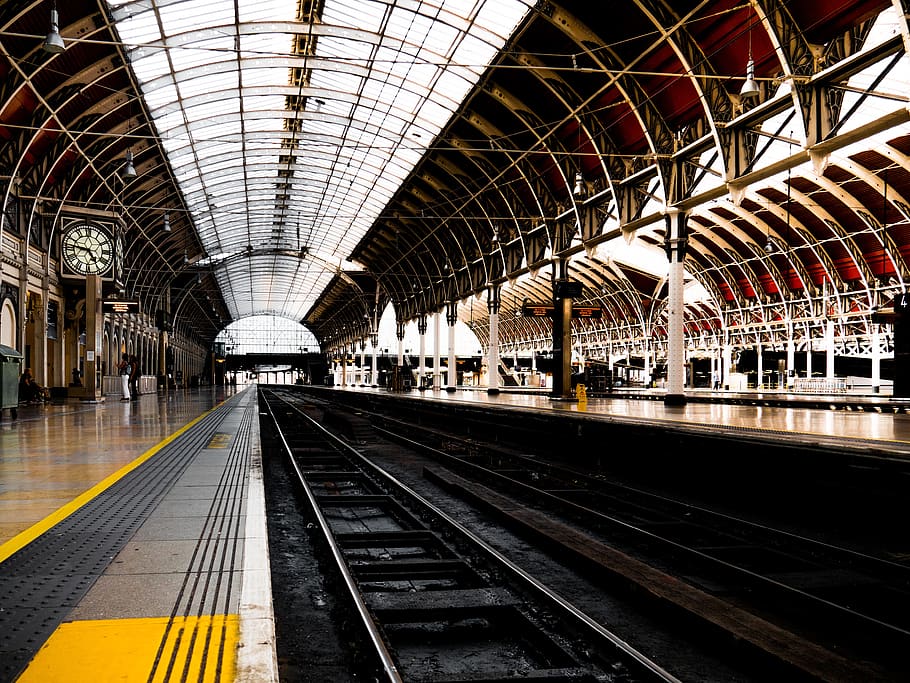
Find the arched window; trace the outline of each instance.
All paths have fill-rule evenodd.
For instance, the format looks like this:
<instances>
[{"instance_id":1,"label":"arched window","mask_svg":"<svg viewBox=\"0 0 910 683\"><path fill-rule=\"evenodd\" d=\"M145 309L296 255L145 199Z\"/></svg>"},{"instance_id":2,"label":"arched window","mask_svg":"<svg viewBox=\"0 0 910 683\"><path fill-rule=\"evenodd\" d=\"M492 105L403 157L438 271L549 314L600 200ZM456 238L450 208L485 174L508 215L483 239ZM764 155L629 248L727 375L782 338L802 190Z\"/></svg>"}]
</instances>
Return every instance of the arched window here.
<instances>
[{"instance_id":1,"label":"arched window","mask_svg":"<svg viewBox=\"0 0 910 683\"><path fill-rule=\"evenodd\" d=\"M15 310L11 299L8 298L3 300L2 305L0 305L0 344L13 348L18 348L17 339L17 327Z\"/></svg>"}]
</instances>

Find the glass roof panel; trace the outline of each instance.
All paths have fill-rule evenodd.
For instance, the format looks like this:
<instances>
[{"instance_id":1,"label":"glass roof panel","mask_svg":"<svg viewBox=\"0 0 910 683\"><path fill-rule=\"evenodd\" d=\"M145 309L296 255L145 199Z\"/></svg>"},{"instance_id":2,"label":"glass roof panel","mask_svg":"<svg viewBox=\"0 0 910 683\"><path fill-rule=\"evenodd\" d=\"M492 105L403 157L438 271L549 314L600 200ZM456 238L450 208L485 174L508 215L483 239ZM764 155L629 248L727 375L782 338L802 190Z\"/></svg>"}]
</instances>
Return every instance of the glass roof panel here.
<instances>
[{"instance_id":1,"label":"glass roof panel","mask_svg":"<svg viewBox=\"0 0 910 683\"><path fill-rule=\"evenodd\" d=\"M266 312L301 320L336 272L328 261L299 256L301 247L317 250L340 265L364 235L485 68L536 0L325 0L322 13L312 24L296 16L299 0L258 0L254 4L223 0L107 0L197 230L233 319Z\"/></svg>"}]
</instances>

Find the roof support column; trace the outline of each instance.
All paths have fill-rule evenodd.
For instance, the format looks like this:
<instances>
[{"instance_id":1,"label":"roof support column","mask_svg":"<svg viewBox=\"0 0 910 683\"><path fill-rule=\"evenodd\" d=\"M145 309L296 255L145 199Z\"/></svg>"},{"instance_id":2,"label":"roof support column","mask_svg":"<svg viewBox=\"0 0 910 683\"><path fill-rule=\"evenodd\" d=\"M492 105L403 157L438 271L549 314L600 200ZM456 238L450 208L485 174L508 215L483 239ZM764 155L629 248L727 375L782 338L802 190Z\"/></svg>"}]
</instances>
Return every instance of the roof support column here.
<instances>
[{"instance_id":1,"label":"roof support column","mask_svg":"<svg viewBox=\"0 0 910 683\"><path fill-rule=\"evenodd\" d=\"M405 323L399 319L396 323L396 335L398 343L397 346L397 364L400 370L403 370L404 360L404 349L403 342L405 334Z\"/></svg>"},{"instance_id":2,"label":"roof support column","mask_svg":"<svg viewBox=\"0 0 910 683\"><path fill-rule=\"evenodd\" d=\"M787 353L787 376L786 385L788 390L792 390L795 380L796 373L795 360L795 341L793 337L793 330L791 324L788 328Z\"/></svg>"},{"instance_id":3,"label":"roof support column","mask_svg":"<svg viewBox=\"0 0 910 683\"><path fill-rule=\"evenodd\" d=\"M763 349L760 337L755 346L757 362L757 366L756 389L760 391L763 390L763 379L764 375L763 356Z\"/></svg>"},{"instance_id":4,"label":"roof support column","mask_svg":"<svg viewBox=\"0 0 910 683\"><path fill-rule=\"evenodd\" d=\"M457 378L457 367L455 345L455 326L458 320L457 307L457 302L452 301L447 304L446 316L448 325L448 360L447 383L446 392L453 392L456 390Z\"/></svg>"},{"instance_id":5,"label":"roof support column","mask_svg":"<svg viewBox=\"0 0 910 683\"><path fill-rule=\"evenodd\" d=\"M553 354L554 360L552 398L557 399L569 400L574 398L571 391L572 310L574 297L580 293L580 283L568 281L568 264L566 259L560 259L557 265L557 272L553 272L557 278L553 284L554 309L553 322Z\"/></svg>"},{"instance_id":6,"label":"roof support column","mask_svg":"<svg viewBox=\"0 0 910 683\"><path fill-rule=\"evenodd\" d=\"M432 388L437 391L441 386L441 351L440 328L440 322L442 315L440 311L433 314L434 330L433 370L433 377Z\"/></svg>"},{"instance_id":7,"label":"roof support column","mask_svg":"<svg viewBox=\"0 0 910 683\"><path fill-rule=\"evenodd\" d=\"M377 362L378 350L378 332L374 326L374 330L371 334L370 337L372 348L371 370L370 381L371 386L375 388L378 386L378 379L379 375Z\"/></svg>"},{"instance_id":8,"label":"roof support column","mask_svg":"<svg viewBox=\"0 0 910 683\"><path fill-rule=\"evenodd\" d=\"M343 388L347 386L347 372L346 374L348 352L347 341L342 344L341 371L341 385Z\"/></svg>"},{"instance_id":9,"label":"roof support column","mask_svg":"<svg viewBox=\"0 0 910 683\"><path fill-rule=\"evenodd\" d=\"M418 318L417 322L419 335L419 353L418 390L421 391L425 389L424 383L424 379L426 372L426 344L427 318L426 314L421 314Z\"/></svg>"},{"instance_id":10,"label":"roof support column","mask_svg":"<svg viewBox=\"0 0 910 683\"><path fill-rule=\"evenodd\" d=\"M880 325L877 323L871 323L871 379L872 391L879 394L881 382L881 357L880 334Z\"/></svg>"},{"instance_id":11,"label":"roof support column","mask_svg":"<svg viewBox=\"0 0 910 683\"><path fill-rule=\"evenodd\" d=\"M499 355L498 318L501 305L501 287L492 284L488 289L489 333L488 366L488 394L500 394L499 383L499 365L500 359Z\"/></svg>"},{"instance_id":12,"label":"roof support column","mask_svg":"<svg viewBox=\"0 0 910 683\"><path fill-rule=\"evenodd\" d=\"M687 214L674 207L667 207L666 214L667 225L665 247L669 259L668 296L668 355L667 364L668 384L664 402L668 405L682 405L686 403L686 397L684 392L685 372L685 348L683 328L684 320L684 265L687 243Z\"/></svg>"}]
</instances>

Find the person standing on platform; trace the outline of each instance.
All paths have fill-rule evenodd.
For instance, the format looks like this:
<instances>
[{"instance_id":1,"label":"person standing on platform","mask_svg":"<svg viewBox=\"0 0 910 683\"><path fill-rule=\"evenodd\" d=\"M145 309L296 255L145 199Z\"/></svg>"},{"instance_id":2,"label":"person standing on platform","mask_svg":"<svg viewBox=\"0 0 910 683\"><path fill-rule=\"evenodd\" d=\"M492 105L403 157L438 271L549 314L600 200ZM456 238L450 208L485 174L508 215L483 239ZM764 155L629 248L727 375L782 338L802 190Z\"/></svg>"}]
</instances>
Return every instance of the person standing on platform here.
<instances>
[{"instance_id":1,"label":"person standing on platform","mask_svg":"<svg viewBox=\"0 0 910 683\"><path fill-rule=\"evenodd\" d=\"M130 390L130 396L132 400L137 400L140 393L139 388L140 368L138 359L136 355L130 355L129 359L130 365L130 374L129 378Z\"/></svg>"},{"instance_id":2,"label":"person standing on platform","mask_svg":"<svg viewBox=\"0 0 910 683\"><path fill-rule=\"evenodd\" d=\"M127 354L124 354L118 366L118 371L121 379L122 393L121 401L130 401L130 380L131 366Z\"/></svg>"}]
</instances>

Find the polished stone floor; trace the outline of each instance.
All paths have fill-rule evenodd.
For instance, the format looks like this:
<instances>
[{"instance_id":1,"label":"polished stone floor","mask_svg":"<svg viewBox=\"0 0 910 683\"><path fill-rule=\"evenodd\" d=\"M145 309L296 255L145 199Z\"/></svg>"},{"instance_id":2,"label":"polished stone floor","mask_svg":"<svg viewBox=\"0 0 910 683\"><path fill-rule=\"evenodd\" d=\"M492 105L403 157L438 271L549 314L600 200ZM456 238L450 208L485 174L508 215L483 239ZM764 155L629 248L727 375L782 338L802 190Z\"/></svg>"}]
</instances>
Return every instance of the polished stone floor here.
<instances>
[{"instance_id":1,"label":"polished stone floor","mask_svg":"<svg viewBox=\"0 0 910 683\"><path fill-rule=\"evenodd\" d=\"M170 392L166 394L147 394L132 402L121 402L118 397L95 404L67 398L64 402L19 407L17 420L11 419L10 410L3 410L0 419L0 546L21 532L49 516L124 467L224 400L234 389L230 386Z\"/></svg>"}]
</instances>

